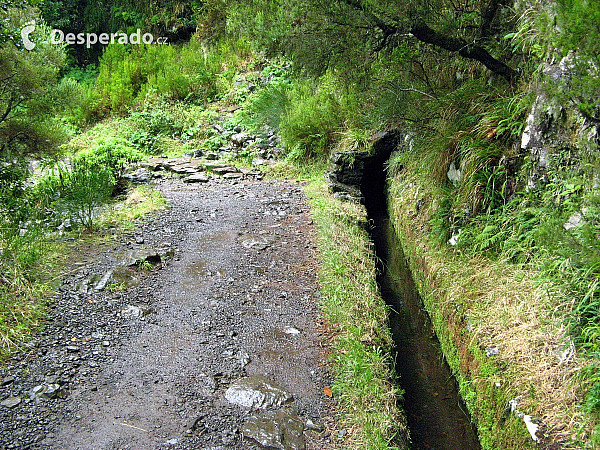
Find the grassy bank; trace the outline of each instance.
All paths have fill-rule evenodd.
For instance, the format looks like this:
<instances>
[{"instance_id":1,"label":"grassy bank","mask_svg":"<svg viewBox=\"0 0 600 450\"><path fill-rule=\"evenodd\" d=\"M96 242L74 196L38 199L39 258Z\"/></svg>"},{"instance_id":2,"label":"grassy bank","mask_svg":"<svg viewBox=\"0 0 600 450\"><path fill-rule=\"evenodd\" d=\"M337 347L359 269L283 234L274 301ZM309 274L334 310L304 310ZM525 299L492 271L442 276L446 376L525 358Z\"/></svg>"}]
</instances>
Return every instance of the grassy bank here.
<instances>
[{"instance_id":1,"label":"grassy bank","mask_svg":"<svg viewBox=\"0 0 600 450\"><path fill-rule=\"evenodd\" d=\"M391 181L389 199L395 228L403 244L415 280L434 325L445 355L460 384L461 393L478 427L483 449L521 449L542 447L567 449L594 448L589 440L590 424L581 411L582 384L577 377L584 364L577 356L562 320L566 307L551 285L538 283L539 278L533 270L497 259L460 252L432 237L433 218L438 207L433 187L408 166ZM533 439L524 422L527 416L541 424L537 432L538 445ZM517 411L511 411L511 401Z\"/></svg>"},{"instance_id":2,"label":"grassy bank","mask_svg":"<svg viewBox=\"0 0 600 450\"><path fill-rule=\"evenodd\" d=\"M105 240L108 235L104 230L111 228L118 230L113 236L118 237L120 231L132 230L135 222L150 213L164 207L166 201L158 191L146 186L140 186L130 190L124 197L104 207L104 213L97 218L93 229L79 229L60 235L49 230L32 228L19 235L4 233L0 235L0 247L2 251L0 261L0 363L25 344L34 331L42 326L49 300L58 288L61 278L69 268L68 262L76 260L83 247L88 254L99 241Z\"/></svg>"},{"instance_id":3,"label":"grassy bank","mask_svg":"<svg viewBox=\"0 0 600 450\"><path fill-rule=\"evenodd\" d=\"M380 295L376 284L374 250L364 226L366 222L366 212L362 207L340 202L329 195L324 181L314 181L307 187L306 192L310 199L313 215L319 231L319 247L322 264L319 275L321 285L323 314L333 339L331 353L333 374L335 379L333 391L341 410L345 426L350 429L351 448L370 449L408 449L405 420L398 404L399 391L395 384L391 358L392 340L388 326L388 309Z\"/></svg>"}]
</instances>

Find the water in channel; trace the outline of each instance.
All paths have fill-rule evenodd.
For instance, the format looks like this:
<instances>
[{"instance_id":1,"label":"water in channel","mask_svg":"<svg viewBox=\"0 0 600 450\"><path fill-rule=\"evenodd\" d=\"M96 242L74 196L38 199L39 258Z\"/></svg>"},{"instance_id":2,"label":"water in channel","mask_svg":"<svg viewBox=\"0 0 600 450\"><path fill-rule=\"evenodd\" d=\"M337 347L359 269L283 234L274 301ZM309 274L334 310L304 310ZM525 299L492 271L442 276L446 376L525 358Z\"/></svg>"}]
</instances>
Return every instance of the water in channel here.
<instances>
[{"instance_id":1,"label":"water in channel","mask_svg":"<svg viewBox=\"0 0 600 450\"><path fill-rule=\"evenodd\" d=\"M396 349L395 362L401 386L405 392L403 405L406 412L413 450L480 450L480 446L474 426L459 395L457 383L443 356L429 317L418 294L404 254L389 219L386 208L385 175L382 168L377 172L367 173L363 185L363 192L372 226L371 232L380 264L378 281L383 297L392 309L390 323Z\"/></svg>"}]
</instances>

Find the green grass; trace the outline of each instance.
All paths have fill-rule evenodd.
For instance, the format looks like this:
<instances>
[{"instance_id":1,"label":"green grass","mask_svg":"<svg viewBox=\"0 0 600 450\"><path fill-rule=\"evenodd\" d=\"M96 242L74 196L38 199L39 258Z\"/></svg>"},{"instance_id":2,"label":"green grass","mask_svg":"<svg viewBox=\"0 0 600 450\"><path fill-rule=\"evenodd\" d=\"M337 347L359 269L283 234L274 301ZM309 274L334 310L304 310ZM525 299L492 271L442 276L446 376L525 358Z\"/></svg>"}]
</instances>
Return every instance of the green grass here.
<instances>
[{"instance_id":1,"label":"green grass","mask_svg":"<svg viewBox=\"0 0 600 450\"><path fill-rule=\"evenodd\" d=\"M366 222L366 214L363 208L335 200L327 191L324 181L313 181L306 189L319 232L319 247L322 264L319 273L322 296L322 310L329 330L333 338L330 353L334 378L333 390L343 416L344 425L350 429L351 448L370 449L407 449L407 430L404 417L398 403L401 393L394 382L393 362L391 358L392 340L388 326L388 309L377 289L374 250L364 226Z\"/></svg>"},{"instance_id":2,"label":"green grass","mask_svg":"<svg viewBox=\"0 0 600 450\"><path fill-rule=\"evenodd\" d=\"M136 225L136 221L153 212L162 209L166 206L166 200L159 191L145 185L140 185L131 190L123 201L109 206L111 207L99 218L98 223L99 228L104 228L112 226L127 230L132 230Z\"/></svg>"},{"instance_id":3,"label":"green grass","mask_svg":"<svg viewBox=\"0 0 600 450\"><path fill-rule=\"evenodd\" d=\"M30 235L22 236L4 236L0 241L0 246L2 253L0 260L0 362L25 343L29 338L34 330L40 326L44 313L48 297L56 287L57 280L55 276L61 269L66 247L62 244L45 240L36 234L34 238Z\"/></svg>"},{"instance_id":4,"label":"green grass","mask_svg":"<svg viewBox=\"0 0 600 450\"><path fill-rule=\"evenodd\" d=\"M23 236L5 233L0 240L0 248L2 252L0 258L0 363L24 345L35 331L42 325L49 300L58 287L61 278L69 268L67 262L84 247L87 254L100 242L106 240L102 230L112 226L122 231L132 230L136 222L152 212L165 207L166 201L160 192L146 186L138 186L130 191L123 201L109 205L107 211L97 220L94 230L78 230L70 233L68 237L72 239L66 243L44 234L39 230L32 230Z\"/></svg>"}]
</instances>

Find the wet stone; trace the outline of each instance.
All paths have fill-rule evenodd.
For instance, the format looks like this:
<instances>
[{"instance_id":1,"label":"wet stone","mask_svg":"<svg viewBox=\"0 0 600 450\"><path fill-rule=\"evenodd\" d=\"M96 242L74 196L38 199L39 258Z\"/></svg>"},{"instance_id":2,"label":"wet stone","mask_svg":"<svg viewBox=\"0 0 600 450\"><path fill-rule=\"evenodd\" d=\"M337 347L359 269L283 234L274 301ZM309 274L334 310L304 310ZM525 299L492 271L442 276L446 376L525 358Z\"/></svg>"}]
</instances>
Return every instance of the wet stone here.
<instances>
[{"instance_id":1,"label":"wet stone","mask_svg":"<svg viewBox=\"0 0 600 450\"><path fill-rule=\"evenodd\" d=\"M244 437L255 440L261 445L268 448L273 448L285 450L302 450L306 448L305 440L303 435L304 425L302 421L299 417L284 410L276 411L265 411L249 417L244 424L242 428L242 433Z\"/></svg>"},{"instance_id":2,"label":"wet stone","mask_svg":"<svg viewBox=\"0 0 600 450\"><path fill-rule=\"evenodd\" d=\"M290 335L297 335L301 333L299 329L289 326L288 326L283 329L283 331L284 333Z\"/></svg>"},{"instance_id":3,"label":"wet stone","mask_svg":"<svg viewBox=\"0 0 600 450\"><path fill-rule=\"evenodd\" d=\"M143 312L141 308L131 305L127 305L121 312L121 317L126 319L131 318L138 318L143 316Z\"/></svg>"},{"instance_id":4,"label":"wet stone","mask_svg":"<svg viewBox=\"0 0 600 450\"><path fill-rule=\"evenodd\" d=\"M209 181L209 179L206 173L204 172L200 172L202 173L196 173L191 175L182 180L186 183L205 183Z\"/></svg>"},{"instance_id":5,"label":"wet stone","mask_svg":"<svg viewBox=\"0 0 600 450\"><path fill-rule=\"evenodd\" d=\"M15 378L12 376L7 376L0 381L0 386L7 386L11 384L15 381Z\"/></svg>"},{"instance_id":6,"label":"wet stone","mask_svg":"<svg viewBox=\"0 0 600 450\"><path fill-rule=\"evenodd\" d=\"M134 286L139 284L139 280L136 275L134 270L132 268L124 267L116 267L113 272L112 277L115 282L123 285L127 288Z\"/></svg>"},{"instance_id":7,"label":"wet stone","mask_svg":"<svg viewBox=\"0 0 600 450\"><path fill-rule=\"evenodd\" d=\"M278 407L293 400L292 394L286 391L265 377L255 375L235 381L230 386L225 393L225 397L230 403L249 408L254 409L258 408L263 409L274 407Z\"/></svg>"},{"instance_id":8,"label":"wet stone","mask_svg":"<svg viewBox=\"0 0 600 450\"><path fill-rule=\"evenodd\" d=\"M225 173L223 176L223 178L228 179L238 179L243 177L243 174L241 173Z\"/></svg>"},{"instance_id":9,"label":"wet stone","mask_svg":"<svg viewBox=\"0 0 600 450\"><path fill-rule=\"evenodd\" d=\"M19 397L9 397L1 402L0 401L0 406L8 408L13 408L17 406L21 403L21 398Z\"/></svg>"},{"instance_id":10,"label":"wet stone","mask_svg":"<svg viewBox=\"0 0 600 450\"><path fill-rule=\"evenodd\" d=\"M33 388L30 393L30 397L32 400L46 398L46 399L63 398L67 397L67 392L63 389L57 384L48 384L46 385L39 385Z\"/></svg>"},{"instance_id":11,"label":"wet stone","mask_svg":"<svg viewBox=\"0 0 600 450\"><path fill-rule=\"evenodd\" d=\"M113 270L108 270L104 275L99 282L95 285L94 290L99 291L100 291L104 290L111 279L113 274Z\"/></svg>"},{"instance_id":12,"label":"wet stone","mask_svg":"<svg viewBox=\"0 0 600 450\"><path fill-rule=\"evenodd\" d=\"M158 249L141 249L130 252L121 264L124 267L132 267L146 263L155 264L161 263L165 259L174 257L174 249L168 247Z\"/></svg>"},{"instance_id":13,"label":"wet stone","mask_svg":"<svg viewBox=\"0 0 600 450\"><path fill-rule=\"evenodd\" d=\"M307 430L319 432L322 432L324 429L322 425L320 423L316 422L311 419L307 419L305 426Z\"/></svg>"}]
</instances>

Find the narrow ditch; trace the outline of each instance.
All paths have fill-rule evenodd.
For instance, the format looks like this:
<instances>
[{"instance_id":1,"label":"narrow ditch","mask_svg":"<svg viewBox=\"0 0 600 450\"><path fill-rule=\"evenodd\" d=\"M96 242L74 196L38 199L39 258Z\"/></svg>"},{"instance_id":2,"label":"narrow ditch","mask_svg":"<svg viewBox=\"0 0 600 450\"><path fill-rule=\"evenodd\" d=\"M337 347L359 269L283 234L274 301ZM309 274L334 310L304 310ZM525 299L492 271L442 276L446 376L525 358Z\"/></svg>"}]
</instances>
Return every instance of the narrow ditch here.
<instances>
[{"instance_id":1,"label":"narrow ditch","mask_svg":"<svg viewBox=\"0 0 600 450\"><path fill-rule=\"evenodd\" d=\"M383 298L391 307L390 325L395 344L395 365L404 394L404 405L411 436L413 450L473 450L481 448L473 425L459 394L457 382L444 358L430 319L417 291L402 248L394 232L387 210L386 176L384 165L391 152L387 151L376 155L365 162L361 188L369 218L372 224L371 233L380 266L378 281Z\"/></svg>"}]
</instances>

